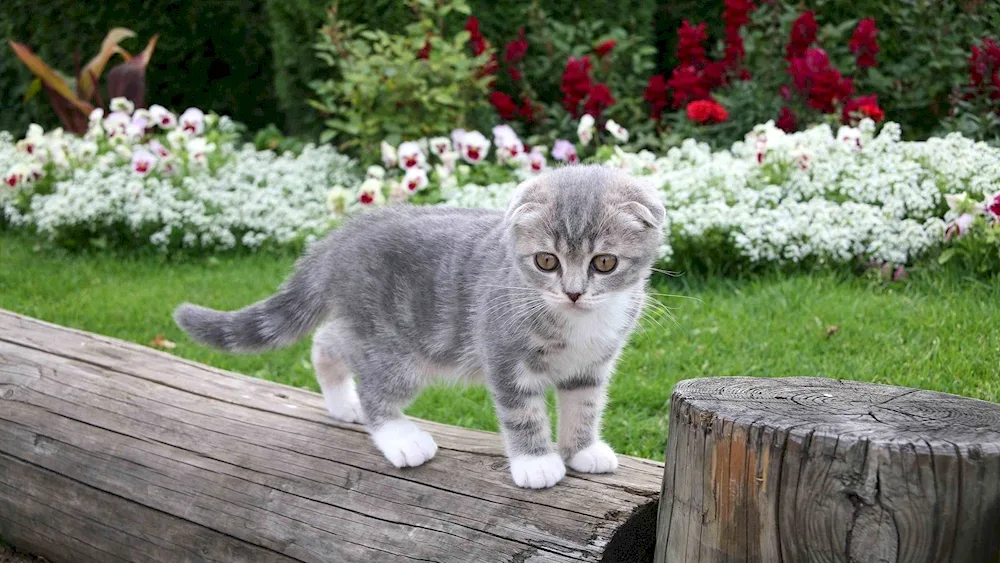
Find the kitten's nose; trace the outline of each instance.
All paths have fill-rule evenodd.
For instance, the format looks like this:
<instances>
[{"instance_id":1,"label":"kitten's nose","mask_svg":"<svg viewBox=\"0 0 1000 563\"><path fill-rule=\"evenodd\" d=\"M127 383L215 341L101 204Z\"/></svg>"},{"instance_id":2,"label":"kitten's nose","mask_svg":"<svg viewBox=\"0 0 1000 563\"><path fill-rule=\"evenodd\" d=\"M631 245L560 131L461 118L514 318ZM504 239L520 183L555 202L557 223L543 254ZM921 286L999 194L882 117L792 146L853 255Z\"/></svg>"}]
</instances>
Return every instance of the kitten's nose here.
<instances>
[{"instance_id":1,"label":"kitten's nose","mask_svg":"<svg viewBox=\"0 0 1000 563\"><path fill-rule=\"evenodd\" d=\"M577 302L577 301L581 295L581 293L575 292L566 292L567 297L573 302Z\"/></svg>"}]
</instances>

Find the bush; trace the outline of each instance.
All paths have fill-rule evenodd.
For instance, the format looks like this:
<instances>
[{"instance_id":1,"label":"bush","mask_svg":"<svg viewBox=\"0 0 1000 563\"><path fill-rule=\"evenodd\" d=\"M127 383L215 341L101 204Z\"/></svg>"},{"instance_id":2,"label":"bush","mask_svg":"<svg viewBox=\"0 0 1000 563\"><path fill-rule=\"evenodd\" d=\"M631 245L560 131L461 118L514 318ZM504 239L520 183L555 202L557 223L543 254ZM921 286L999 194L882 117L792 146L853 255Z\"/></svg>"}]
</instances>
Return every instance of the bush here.
<instances>
[{"instance_id":1,"label":"bush","mask_svg":"<svg viewBox=\"0 0 1000 563\"><path fill-rule=\"evenodd\" d=\"M72 61L74 52L79 48L82 65L92 56L108 28L129 27L143 39L127 39L121 46L132 52L141 50L147 38L160 33L154 57L147 73L147 99L172 107L196 106L227 115L253 128L280 121L274 99L268 29L262 4L254 1L232 2L214 2L206 0L187 0L180 2L137 2L129 0L115 0L104 2L6 0L0 4L0 90L4 93L0 100L0 129L23 133L32 122L54 127L59 122L44 96L36 96L25 104L22 99L33 76L11 53L7 40L28 44L44 61ZM72 72L72 62L68 68L59 68L65 72Z\"/></svg>"},{"instance_id":2,"label":"bush","mask_svg":"<svg viewBox=\"0 0 1000 563\"><path fill-rule=\"evenodd\" d=\"M134 111L124 99L112 100L113 112L104 117L99 110L91 117L88 134L82 138L55 130L44 134L40 126L32 125L27 136L16 143L9 133L0 131L0 226L35 230L51 242L69 248L150 248L165 252L195 253L240 248L253 249L298 244L330 226L327 197L331 185L354 181L352 162L329 147L301 146L299 155L235 145L241 131L230 119L192 109L177 117L160 106Z\"/></svg>"},{"instance_id":3,"label":"bush","mask_svg":"<svg viewBox=\"0 0 1000 563\"><path fill-rule=\"evenodd\" d=\"M956 248L943 257L968 266L970 273L987 274L1000 271L1000 150L955 134L916 142L902 141L899 124L888 122L878 132L875 123L866 117L856 127L820 125L789 135L769 123L755 127L729 150L712 151L708 145L691 139L661 154L609 145L581 147L581 158L628 170L661 190L670 224L661 257L666 263L725 273L758 269L771 265L835 264L844 265L891 264L891 270L932 256L943 248ZM405 172L373 168L365 182L334 194L339 210L351 214L373 205L405 200L465 207L503 208L518 183L555 163L558 150L537 148L513 158L504 148L518 143L511 130L495 129L490 159L482 151L458 165L430 139L431 154L423 154L417 142L398 149L415 157L398 163ZM484 142L472 132L456 138L465 145ZM953 204L956 197L968 198L968 206Z\"/></svg>"},{"instance_id":4,"label":"bush","mask_svg":"<svg viewBox=\"0 0 1000 563\"><path fill-rule=\"evenodd\" d=\"M445 23L449 17L468 15L468 5L460 0L413 0L412 5L417 18L400 35L349 24L333 12L317 47L320 58L330 66L334 75L326 80L312 83L319 100L312 103L327 118L322 140L335 139L340 150L374 149L383 138L395 142L445 134L454 126L465 127L485 103L486 83L491 79L481 71L492 53L486 51L474 57L465 51L469 33L464 31L454 36L445 35Z\"/></svg>"}]
</instances>

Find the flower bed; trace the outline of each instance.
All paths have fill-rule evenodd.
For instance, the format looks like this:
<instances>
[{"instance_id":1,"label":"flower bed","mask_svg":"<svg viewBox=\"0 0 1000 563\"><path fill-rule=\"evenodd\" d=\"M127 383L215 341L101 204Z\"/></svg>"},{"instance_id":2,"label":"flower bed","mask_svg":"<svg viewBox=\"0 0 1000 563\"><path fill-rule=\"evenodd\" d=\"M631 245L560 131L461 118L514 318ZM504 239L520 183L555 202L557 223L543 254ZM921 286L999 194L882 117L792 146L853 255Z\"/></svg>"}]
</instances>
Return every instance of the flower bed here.
<instances>
[{"instance_id":1,"label":"flower bed","mask_svg":"<svg viewBox=\"0 0 1000 563\"><path fill-rule=\"evenodd\" d=\"M57 130L46 133L33 125L25 138L15 143L10 134L0 132L0 171L4 185L0 190L1 219L14 227L35 229L47 238L69 247L108 244L154 247L162 251L190 250L197 251L287 244L328 229L330 218L325 202L331 185L354 181L351 161L328 147L306 146L299 155L283 154L237 146L234 123L192 108L179 117L159 106L134 111L129 101L117 99L106 117L99 109L91 116L89 132L82 138Z\"/></svg>"},{"instance_id":2,"label":"flower bed","mask_svg":"<svg viewBox=\"0 0 1000 563\"><path fill-rule=\"evenodd\" d=\"M593 121L581 119L579 148L585 159L623 168L660 188L668 213L668 240L661 252L665 263L681 258L722 263L848 263L859 260L900 265L910 263L945 243L970 233L973 225L997 233L1000 208L1000 150L955 134L919 142L902 142L898 125L887 122L879 132L871 119L865 119L856 127L842 127L835 133L827 124L789 135L770 122L755 128L729 150L713 151L706 145L690 140L660 156L647 151L635 153L614 145L591 146ZM351 213L363 208L416 197L417 201L451 206L503 208L518 182L542 171L557 157L567 166L578 160L577 147L563 139L551 147L526 147L508 127L496 127L492 144L481 133L457 131L451 139L431 140L428 153L417 143L404 143L397 153L391 146L382 147L386 167L371 167L368 180L353 189L336 189L330 198L335 213ZM609 141L626 142L629 133L611 121Z\"/></svg>"}]
</instances>

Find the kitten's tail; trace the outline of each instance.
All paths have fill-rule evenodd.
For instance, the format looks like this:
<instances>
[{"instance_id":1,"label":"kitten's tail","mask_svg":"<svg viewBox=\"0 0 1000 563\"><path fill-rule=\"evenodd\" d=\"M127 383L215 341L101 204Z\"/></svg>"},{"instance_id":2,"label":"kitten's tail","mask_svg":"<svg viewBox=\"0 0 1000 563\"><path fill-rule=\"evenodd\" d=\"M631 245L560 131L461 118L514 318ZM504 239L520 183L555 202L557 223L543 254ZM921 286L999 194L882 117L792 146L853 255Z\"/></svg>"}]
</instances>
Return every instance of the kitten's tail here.
<instances>
[{"instance_id":1,"label":"kitten's tail","mask_svg":"<svg viewBox=\"0 0 1000 563\"><path fill-rule=\"evenodd\" d=\"M313 330L329 316L331 305L325 281L317 271L319 266L308 259L301 262L295 273L273 296L237 311L225 312L185 303L174 311L174 321L197 342L230 352L239 353L249 353L270 350L292 344Z\"/></svg>"}]
</instances>

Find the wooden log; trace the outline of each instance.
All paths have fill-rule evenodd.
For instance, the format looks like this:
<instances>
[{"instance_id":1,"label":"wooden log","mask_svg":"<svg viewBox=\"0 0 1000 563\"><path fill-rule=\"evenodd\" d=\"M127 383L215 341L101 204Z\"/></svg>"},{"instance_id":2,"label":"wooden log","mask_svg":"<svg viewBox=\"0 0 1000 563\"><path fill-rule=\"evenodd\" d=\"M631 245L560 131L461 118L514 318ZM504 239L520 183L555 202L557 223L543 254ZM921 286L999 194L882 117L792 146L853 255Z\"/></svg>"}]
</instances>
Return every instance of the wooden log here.
<instances>
[{"instance_id":1,"label":"wooden log","mask_svg":"<svg viewBox=\"0 0 1000 563\"><path fill-rule=\"evenodd\" d=\"M435 460L419 468L394 469L373 446L362 427L332 422L315 393L214 369L146 348L0 311L0 537L19 549L58 562L168 561L172 562L426 562L507 561L516 562L651 561L656 509L663 469L659 463L622 456L618 474L602 476L572 474L552 490L519 490L510 480L500 437L494 434L420 421L441 447Z\"/></svg>"},{"instance_id":2,"label":"wooden log","mask_svg":"<svg viewBox=\"0 0 1000 563\"><path fill-rule=\"evenodd\" d=\"M848 381L813 378L766 379L750 378L710 378L680 382L673 391L665 473L659 513L655 562L714 563L730 562L763 563L833 562L856 563L1000 562L1000 405L941 393Z\"/></svg>"}]
</instances>

